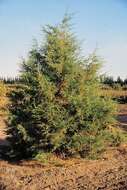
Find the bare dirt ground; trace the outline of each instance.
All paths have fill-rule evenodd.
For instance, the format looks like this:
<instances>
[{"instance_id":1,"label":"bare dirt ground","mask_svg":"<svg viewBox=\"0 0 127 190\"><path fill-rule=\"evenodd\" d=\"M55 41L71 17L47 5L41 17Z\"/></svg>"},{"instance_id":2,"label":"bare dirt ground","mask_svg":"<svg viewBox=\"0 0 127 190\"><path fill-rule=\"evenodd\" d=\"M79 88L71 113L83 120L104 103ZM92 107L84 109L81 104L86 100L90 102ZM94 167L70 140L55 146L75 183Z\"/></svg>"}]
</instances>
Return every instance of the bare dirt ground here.
<instances>
[{"instance_id":1,"label":"bare dirt ground","mask_svg":"<svg viewBox=\"0 0 127 190\"><path fill-rule=\"evenodd\" d=\"M57 166L47 165L42 164L36 161L30 161L14 164L3 161L0 162L0 189L3 190L103 190L101 189L110 190L127 190L127 149L124 147L119 147L119 149L113 149L109 151L104 155L102 160L94 161L73 160L61 161L61 165Z\"/></svg>"},{"instance_id":2,"label":"bare dirt ground","mask_svg":"<svg viewBox=\"0 0 127 190\"><path fill-rule=\"evenodd\" d=\"M119 112L118 119L120 123L120 127L127 131L127 104L121 104L119 107Z\"/></svg>"},{"instance_id":3,"label":"bare dirt ground","mask_svg":"<svg viewBox=\"0 0 127 190\"><path fill-rule=\"evenodd\" d=\"M92 161L86 160L77 159L71 160L59 160L61 161L54 164L45 164L35 161L23 161L19 163L10 163L6 161L0 160L0 190L127 190L127 145L122 145L117 148L111 148L106 152L104 154L101 160L90 160ZM118 116L119 118L120 126L126 131L127 119L127 105L120 105L120 112ZM5 140L6 136L2 131L1 134L0 139Z\"/></svg>"}]
</instances>

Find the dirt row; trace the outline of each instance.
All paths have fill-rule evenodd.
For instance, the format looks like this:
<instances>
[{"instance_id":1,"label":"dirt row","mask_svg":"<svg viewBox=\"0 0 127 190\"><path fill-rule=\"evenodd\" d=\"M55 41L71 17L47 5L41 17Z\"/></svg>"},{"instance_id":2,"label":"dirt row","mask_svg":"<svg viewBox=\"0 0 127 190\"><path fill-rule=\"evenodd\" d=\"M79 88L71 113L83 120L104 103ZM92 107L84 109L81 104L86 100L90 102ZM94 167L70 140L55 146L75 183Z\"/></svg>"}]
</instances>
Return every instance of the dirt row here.
<instances>
[{"instance_id":1,"label":"dirt row","mask_svg":"<svg viewBox=\"0 0 127 190\"><path fill-rule=\"evenodd\" d=\"M0 162L0 190L103 190L127 190L127 147L120 147L117 149L111 149L103 155L103 159L96 161L70 160L62 161L60 166L47 165L46 167L45 165L35 161L26 161L19 163L14 164L3 161Z\"/></svg>"}]
</instances>

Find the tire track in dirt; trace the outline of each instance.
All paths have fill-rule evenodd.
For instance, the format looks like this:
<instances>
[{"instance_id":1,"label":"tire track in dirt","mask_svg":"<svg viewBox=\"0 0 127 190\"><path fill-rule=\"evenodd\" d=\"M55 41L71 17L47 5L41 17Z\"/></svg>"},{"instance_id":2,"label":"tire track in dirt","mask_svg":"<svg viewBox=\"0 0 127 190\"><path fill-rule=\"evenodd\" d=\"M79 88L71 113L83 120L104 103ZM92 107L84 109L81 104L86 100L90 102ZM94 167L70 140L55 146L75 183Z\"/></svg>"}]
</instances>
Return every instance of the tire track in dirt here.
<instances>
[{"instance_id":1,"label":"tire track in dirt","mask_svg":"<svg viewBox=\"0 0 127 190\"><path fill-rule=\"evenodd\" d=\"M127 130L127 104L120 104L119 106L119 110L118 117L119 127L125 130L126 132Z\"/></svg>"}]
</instances>

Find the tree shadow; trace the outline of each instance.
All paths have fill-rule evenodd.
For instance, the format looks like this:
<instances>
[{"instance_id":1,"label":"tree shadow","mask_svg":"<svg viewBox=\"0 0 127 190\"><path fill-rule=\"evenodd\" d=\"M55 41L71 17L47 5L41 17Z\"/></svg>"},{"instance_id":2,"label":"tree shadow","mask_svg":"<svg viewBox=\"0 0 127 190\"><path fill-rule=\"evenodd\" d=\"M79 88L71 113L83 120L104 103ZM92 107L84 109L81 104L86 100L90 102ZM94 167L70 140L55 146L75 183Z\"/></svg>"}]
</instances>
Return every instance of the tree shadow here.
<instances>
[{"instance_id":1,"label":"tree shadow","mask_svg":"<svg viewBox=\"0 0 127 190\"><path fill-rule=\"evenodd\" d=\"M125 131L127 131L127 114L119 114L117 117L118 120L120 125L118 126Z\"/></svg>"},{"instance_id":2,"label":"tree shadow","mask_svg":"<svg viewBox=\"0 0 127 190\"><path fill-rule=\"evenodd\" d=\"M9 143L7 139L0 139L0 147L3 146L9 146Z\"/></svg>"},{"instance_id":3,"label":"tree shadow","mask_svg":"<svg viewBox=\"0 0 127 190\"><path fill-rule=\"evenodd\" d=\"M6 139L0 139L0 160L2 161L6 161L11 164L14 165L20 165L21 164L23 160L18 157L17 158L12 150L12 148L8 140Z\"/></svg>"},{"instance_id":4,"label":"tree shadow","mask_svg":"<svg viewBox=\"0 0 127 190\"><path fill-rule=\"evenodd\" d=\"M0 160L9 160L10 149L10 145L7 139L0 139Z\"/></svg>"}]
</instances>

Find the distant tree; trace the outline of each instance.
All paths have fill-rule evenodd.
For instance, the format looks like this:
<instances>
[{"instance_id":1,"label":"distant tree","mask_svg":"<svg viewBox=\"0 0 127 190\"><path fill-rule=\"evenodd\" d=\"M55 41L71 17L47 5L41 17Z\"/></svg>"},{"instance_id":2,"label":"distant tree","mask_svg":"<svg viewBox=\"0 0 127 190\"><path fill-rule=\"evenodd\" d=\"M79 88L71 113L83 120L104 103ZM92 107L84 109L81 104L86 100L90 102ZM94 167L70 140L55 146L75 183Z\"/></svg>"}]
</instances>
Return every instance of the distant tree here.
<instances>
[{"instance_id":1,"label":"distant tree","mask_svg":"<svg viewBox=\"0 0 127 190\"><path fill-rule=\"evenodd\" d=\"M127 85L127 78L125 78L123 83L125 84L123 85Z\"/></svg>"},{"instance_id":2,"label":"distant tree","mask_svg":"<svg viewBox=\"0 0 127 190\"><path fill-rule=\"evenodd\" d=\"M46 152L53 152L58 154L73 155L76 153L82 156L87 155L96 148L96 152L100 151L99 147L106 142L104 132L108 125L112 123L114 112L114 105L110 100L102 98L99 95L100 86L99 81L98 70L100 67L100 60L94 54L85 59L80 55L80 49L74 35L72 34L70 29L69 18L65 17L59 25L53 26L48 25L44 30L45 36L45 43L39 47L34 47L30 52L27 60L23 62L22 66L20 79L23 80L22 87L14 90L10 97L12 103L10 107L10 118L8 130L9 138L12 146L13 152L16 156L25 157L34 155L41 151Z\"/></svg>"},{"instance_id":3,"label":"distant tree","mask_svg":"<svg viewBox=\"0 0 127 190\"><path fill-rule=\"evenodd\" d=\"M116 83L120 84L122 87L123 83L123 80L119 77L121 76L119 76L116 81Z\"/></svg>"},{"instance_id":4,"label":"distant tree","mask_svg":"<svg viewBox=\"0 0 127 190\"><path fill-rule=\"evenodd\" d=\"M113 86L115 82L112 76L104 76L103 79L102 83L103 81L103 83L112 87L113 87Z\"/></svg>"}]
</instances>

